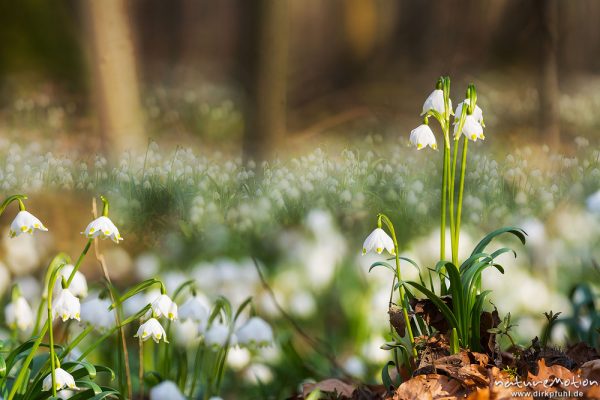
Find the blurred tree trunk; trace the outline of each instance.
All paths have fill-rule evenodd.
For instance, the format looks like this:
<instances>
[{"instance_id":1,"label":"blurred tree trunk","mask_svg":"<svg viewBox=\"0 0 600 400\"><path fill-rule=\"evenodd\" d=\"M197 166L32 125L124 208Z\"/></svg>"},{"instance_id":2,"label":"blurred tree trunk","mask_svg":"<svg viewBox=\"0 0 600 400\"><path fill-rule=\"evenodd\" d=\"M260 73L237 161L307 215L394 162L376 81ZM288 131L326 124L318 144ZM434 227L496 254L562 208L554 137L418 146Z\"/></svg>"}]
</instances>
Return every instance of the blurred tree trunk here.
<instances>
[{"instance_id":1,"label":"blurred tree trunk","mask_svg":"<svg viewBox=\"0 0 600 400\"><path fill-rule=\"evenodd\" d=\"M243 142L243 151L246 159L265 160L271 155L286 133L287 61L288 40L287 1L277 0L258 0L254 1L240 0L241 11L240 15L241 23L239 39L239 58L240 78L245 94L245 124Z\"/></svg>"},{"instance_id":2,"label":"blurred tree trunk","mask_svg":"<svg viewBox=\"0 0 600 400\"><path fill-rule=\"evenodd\" d=\"M538 9L540 14L541 32L541 54L540 61L541 65L539 89L539 104L540 108L539 113L541 133L546 137L546 143L552 147L557 148L560 144L560 105L559 107L560 95L558 77L557 52L558 42L558 4L556 0L538 0Z\"/></svg>"},{"instance_id":3,"label":"blurred tree trunk","mask_svg":"<svg viewBox=\"0 0 600 400\"><path fill-rule=\"evenodd\" d=\"M127 7L125 0L88 0L83 2L88 21L92 63L95 103L98 112L99 126L103 139L103 146L114 153L146 147L134 52L129 22Z\"/></svg>"}]
</instances>

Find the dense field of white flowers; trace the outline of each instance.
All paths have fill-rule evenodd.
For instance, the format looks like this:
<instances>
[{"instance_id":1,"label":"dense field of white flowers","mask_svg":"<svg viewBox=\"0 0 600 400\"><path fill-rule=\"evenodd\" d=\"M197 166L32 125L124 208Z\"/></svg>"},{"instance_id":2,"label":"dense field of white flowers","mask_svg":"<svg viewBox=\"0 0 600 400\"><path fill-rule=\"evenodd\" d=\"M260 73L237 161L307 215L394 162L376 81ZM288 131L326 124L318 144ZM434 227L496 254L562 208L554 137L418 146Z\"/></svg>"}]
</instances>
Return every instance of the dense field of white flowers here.
<instances>
[{"instance_id":1,"label":"dense field of white flowers","mask_svg":"<svg viewBox=\"0 0 600 400\"><path fill-rule=\"evenodd\" d=\"M375 213L384 211L396 224L401 250L411 254L421 266L432 266L437 261L440 169L439 152L416 152L407 148L406 137L391 143L376 134L355 146L360 149L335 152L318 149L301 156L258 164L220 154L203 155L190 149L178 149L167 154L154 143L142 154L124 154L112 167L101 155L94 158L48 153L37 143L24 146L0 141L0 186L5 193L25 192L31 197L42 197L48 192L60 192L62 196L104 193L111 199L113 221L127 234L125 244L128 254L120 275L142 279L161 276L169 293L188 279L193 279L208 299L223 293L235 306L251 295L260 314L272 318L281 335L291 330L259 278L250 256L261 260L277 301L299 321L310 321L310 330L318 336L328 331L343 366L355 376L369 376L389 355L380 348L387 325L388 275L374 271L368 280L365 272L374 259L369 256L360 257L360 245ZM503 313L509 311L522 317L516 332L529 338L539 334L544 311L570 311L567 293L573 284L593 273L592 258L599 259L600 227L600 151L583 138L576 139L576 155L555 154L544 146L519 148L507 154L497 150L480 149L469 156L464 211L465 231L460 248L471 249L474 238L496 226L519 225L529 233L528 245L519 251L518 259L504 261L510 278L497 279L498 272L484 274L485 286L494 290L492 300ZM46 261L44 247L30 237L4 243L5 251L0 268L0 292L7 293L11 276L16 278L33 307L41 288L30 275L37 275ZM281 341L252 358L248 349L236 348L229 355L229 365L251 382L267 384L280 372L285 352ZM142 237L150 230L166 239L153 250L127 247L132 238ZM178 345L185 347L194 337L186 337L185 323L173 322ZM139 309L144 299L131 298L124 308ZM414 272L407 268L406 278L414 279ZM336 319L335 326L326 326L333 315ZM532 291L540 301L529 301Z\"/></svg>"}]
</instances>

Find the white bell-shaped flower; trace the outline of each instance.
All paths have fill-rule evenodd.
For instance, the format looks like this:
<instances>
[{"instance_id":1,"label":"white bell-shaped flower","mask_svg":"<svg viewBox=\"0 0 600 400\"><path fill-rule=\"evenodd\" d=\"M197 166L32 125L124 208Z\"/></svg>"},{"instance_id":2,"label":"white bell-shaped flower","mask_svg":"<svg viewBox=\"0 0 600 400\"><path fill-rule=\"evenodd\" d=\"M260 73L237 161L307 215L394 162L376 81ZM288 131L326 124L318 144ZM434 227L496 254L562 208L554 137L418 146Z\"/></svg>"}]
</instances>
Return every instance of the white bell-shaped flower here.
<instances>
[{"instance_id":1,"label":"white bell-shaped flower","mask_svg":"<svg viewBox=\"0 0 600 400\"><path fill-rule=\"evenodd\" d=\"M395 250L394 243L392 239L384 230L380 228L376 228L365 240L363 246L362 254L364 255L369 252L374 250L378 254L382 253L385 248L390 254L395 255Z\"/></svg>"},{"instance_id":2,"label":"white bell-shaped flower","mask_svg":"<svg viewBox=\"0 0 600 400\"><path fill-rule=\"evenodd\" d=\"M598 190L587 198L586 201L586 205L589 211L593 213L600 214L600 190Z\"/></svg>"},{"instance_id":3,"label":"white bell-shaped flower","mask_svg":"<svg viewBox=\"0 0 600 400\"><path fill-rule=\"evenodd\" d=\"M73 376L66 371L61 368L55 368L55 388L57 391L66 388L73 389L77 389ZM42 391L48 391L52 389L52 373L45 377L42 386Z\"/></svg>"},{"instance_id":4,"label":"white bell-shaped flower","mask_svg":"<svg viewBox=\"0 0 600 400\"><path fill-rule=\"evenodd\" d=\"M429 126L424 123L411 131L409 142L419 150L429 146L433 149L437 149L437 144L435 136L433 132Z\"/></svg>"},{"instance_id":5,"label":"white bell-shaped flower","mask_svg":"<svg viewBox=\"0 0 600 400\"><path fill-rule=\"evenodd\" d=\"M246 345L267 346L273 342L273 331L269 324L261 318L257 317L252 317L242 326L236 331L237 343L240 345Z\"/></svg>"},{"instance_id":6,"label":"white bell-shaped flower","mask_svg":"<svg viewBox=\"0 0 600 400\"><path fill-rule=\"evenodd\" d=\"M87 281L83 273L76 271L74 276L69 286L69 289L72 294L78 297L82 298L86 297L88 292L88 288ZM62 288L62 283L61 277L64 277L65 281L68 280L75 266L67 264L60 270L58 278L55 285L54 293L58 293Z\"/></svg>"},{"instance_id":7,"label":"white bell-shaped flower","mask_svg":"<svg viewBox=\"0 0 600 400\"><path fill-rule=\"evenodd\" d=\"M143 342L151 338L157 343L162 339L165 343L169 343L168 342L165 331L160 323L155 318L151 318L141 325L138 330L134 337L139 337Z\"/></svg>"},{"instance_id":8,"label":"white bell-shaped flower","mask_svg":"<svg viewBox=\"0 0 600 400\"><path fill-rule=\"evenodd\" d=\"M169 380L165 380L151 389L149 394L150 400L167 400L165 399L174 400L186 400L186 398L181 392L178 387L174 382Z\"/></svg>"},{"instance_id":9,"label":"white bell-shaped flower","mask_svg":"<svg viewBox=\"0 0 600 400\"><path fill-rule=\"evenodd\" d=\"M63 322L69 319L73 319L80 320L80 302L78 298L72 294L68 288L66 289L62 289L60 292L56 293L56 297L52 304L52 308L53 318L61 318Z\"/></svg>"},{"instance_id":10,"label":"white bell-shaped flower","mask_svg":"<svg viewBox=\"0 0 600 400\"><path fill-rule=\"evenodd\" d=\"M33 312L28 302L23 296L19 296L15 301L8 304L5 309L5 316L7 325L12 329L18 328L21 331L25 331L33 326L34 318Z\"/></svg>"},{"instance_id":11,"label":"white bell-shaped flower","mask_svg":"<svg viewBox=\"0 0 600 400\"><path fill-rule=\"evenodd\" d=\"M101 216L88 224L88 225L82 234L83 234L88 238L93 238L100 237L104 239L109 238L116 243L119 243L119 241L123 240L117 228L114 224L109 218L105 216Z\"/></svg>"},{"instance_id":12,"label":"white bell-shaped flower","mask_svg":"<svg viewBox=\"0 0 600 400\"><path fill-rule=\"evenodd\" d=\"M466 99L462 101L464 102L459 103L456 109L455 114L454 124L458 124L462 111L463 104L469 105L470 103L470 99ZM477 122L483 125L483 113L481 108L476 104L472 114L471 114L475 119Z\"/></svg>"},{"instance_id":13,"label":"white bell-shaped flower","mask_svg":"<svg viewBox=\"0 0 600 400\"><path fill-rule=\"evenodd\" d=\"M39 219L27 211L22 209L17 215L11 224L9 232L10 238L18 236L22 233L28 233L33 234L33 231L36 229L43 231L48 231L48 229L43 225Z\"/></svg>"},{"instance_id":14,"label":"white bell-shaped flower","mask_svg":"<svg viewBox=\"0 0 600 400\"><path fill-rule=\"evenodd\" d=\"M189 319L195 322L199 322L206 321L209 316L209 311L207 307L206 303L203 299L198 296L192 296L182 304L178 311L178 317L183 320Z\"/></svg>"},{"instance_id":15,"label":"white bell-shaped flower","mask_svg":"<svg viewBox=\"0 0 600 400\"><path fill-rule=\"evenodd\" d=\"M483 127L477 121L473 115L467 115L463 126L462 133L467 138L472 141L482 140L486 139L483 133ZM459 124L455 124L454 127L454 134L457 138Z\"/></svg>"},{"instance_id":16,"label":"white bell-shaped flower","mask_svg":"<svg viewBox=\"0 0 600 400\"><path fill-rule=\"evenodd\" d=\"M170 297L166 294L162 294L152 302L151 305L153 313L157 318L163 316L171 320L174 320L178 318L178 308L176 303L172 301Z\"/></svg>"},{"instance_id":17,"label":"white bell-shaped flower","mask_svg":"<svg viewBox=\"0 0 600 400\"><path fill-rule=\"evenodd\" d=\"M105 331L114 327L115 325L115 317L114 310L110 311L108 310L112 303L107 299L101 299L96 297L86 301L81 304L81 318L82 322L88 323L96 328L100 331Z\"/></svg>"},{"instance_id":18,"label":"white bell-shaped flower","mask_svg":"<svg viewBox=\"0 0 600 400\"><path fill-rule=\"evenodd\" d=\"M205 342L208 346L221 347L225 345L229 338L229 344L234 345L237 341L235 334L231 334L228 325L220 322L213 322L204 335Z\"/></svg>"},{"instance_id":19,"label":"white bell-shaped flower","mask_svg":"<svg viewBox=\"0 0 600 400\"><path fill-rule=\"evenodd\" d=\"M425 115L428 111L433 110L437 112L442 115L444 114L445 110L444 99L444 95L443 90L439 89L435 89L427 98L424 102L421 115ZM449 98L449 110L452 111L452 103Z\"/></svg>"}]
</instances>

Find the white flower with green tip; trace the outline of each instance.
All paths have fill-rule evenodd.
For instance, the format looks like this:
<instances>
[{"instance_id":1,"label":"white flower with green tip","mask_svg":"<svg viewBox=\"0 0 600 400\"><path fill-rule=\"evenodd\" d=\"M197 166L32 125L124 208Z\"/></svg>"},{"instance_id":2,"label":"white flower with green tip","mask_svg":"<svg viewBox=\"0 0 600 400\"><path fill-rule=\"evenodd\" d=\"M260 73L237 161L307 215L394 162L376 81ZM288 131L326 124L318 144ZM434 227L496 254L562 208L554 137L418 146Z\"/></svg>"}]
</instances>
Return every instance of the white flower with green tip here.
<instances>
[{"instance_id":1,"label":"white flower with green tip","mask_svg":"<svg viewBox=\"0 0 600 400\"><path fill-rule=\"evenodd\" d=\"M461 133L467 138L472 141L482 140L486 139L483 133L483 128L473 115L467 115L464 122L463 128ZM454 134L456 138L458 133L457 134L459 124L454 124Z\"/></svg>"},{"instance_id":2,"label":"white flower with green tip","mask_svg":"<svg viewBox=\"0 0 600 400\"><path fill-rule=\"evenodd\" d=\"M172 301L170 297L166 294L162 294L151 303L151 307L154 315L158 318L164 316L170 320L174 320L178 318L178 308L176 303Z\"/></svg>"},{"instance_id":3,"label":"white flower with green tip","mask_svg":"<svg viewBox=\"0 0 600 400\"><path fill-rule=\"evenodd\" d=\"M80 271L76 271L74 276L69 286L69 291L75 296L82 298L86 297L88 292L88 288L87 281L84 275ZM58 279L57 279L54 291L54 293L58 293L62 288L61 276L66 280L68 280L75 266L67 264L60 270Z\"/></svg>"},{"instance_id":4,"label":"white flower with green tip","mask_svg":"<svg viewBox=\"0 0 600 400\"><path fill-rule=\"evenodd\" d=\"M410 134L410 144L415 146L419 151L429 145L433 150L437 149L437 144L435 136L429 125L423 124L418 127L412 130Z\"/></svg>"},{"instance_id":5,"label":"white flower with green tip","mask_svg":"<svg viewBox=\"0 0 600 400\"><path fill-rule=\"evenodd\" d=\"M24 297L20 296L15 301L8 304L5 309L5 316L7 325L12 329L18 328L19 330L24 331L33 326L34 318L33 312L28 302Z\"/></svg>"},{"instance_id":6,"label":"white flower with green tip","mask_svg":"<svg viewBox=\"0 0 600 400\"><path fill-rule=\"evenodd\" d=\"M140 326L137 332L134 336L140 338L143 342L151 338L157 343L159 343L161 339L166 343L168 343L165 330L156 318L151 318Z\"/></svg>"},{"instance_id":7,"label":"white flower with green tip","mask_svg":"<svg viewBox=\"0 0 600 400\"><path fill-rule=\"evenodd\" d=\"M109 218L105 216L101 216L88 224L88 225L82 234L91 239L99 237L104 239L109 238L116 243L124 239L120 235L118 228L114 224Z\"/></svg>"},{"instance_id":8,"label":"white flower with green tip","mask_svg":"<svg viewBox=\"0 0 600 400\"><path fill-rule=\"evenodd\" d=\"M69 319L73 319L80 320L80 302L78 298L72 294L70 290L67 288L61 290L57 295L52 304L52 312L53 318L61 318L63 322L67 321Z\"/></svg>"},{"instance_id":9,"label":"white flower with green tip","mask_svg":"<svg viewBox=\"0 0 600 400\"><path fill-rule=\"evenodd\" d=\"M23 233L27 233L32 234L35 229L42 231L48 231L48 229L43 225L39 219L27 211L22 209L17 215L11 224L9 232L9 236L12 238L18 236Z\"/></svg>"},{"instance_id":10,"label":"white flower with green tip","mask_svg":"<svg viewBox=\"0 0 600 400\"><path fill-rule=\"evenodd\" d=\"M246 345L267 346L273 342L273 332L269 324L261 318L257 317L252 317L242 326L236 331L237 343L240 345Z\"/></svg>"},{"instance_id":11,"label":"white flower with green tip","mask_svg":"<svg viewBox=\"0 0 600 400\"><path fill-rule=\"evenodd\" d=\"M210 346L220 347L225 346L229 338L229 343L232 345L236 343L237 339L234 334L230 334L230 329L226 324L218 322L214 322L208 329L204 336L205 343Z\"/></svg>"},{"instance_id":12,"label":"white flower with green tip","mask_svg":"<svg viewBox=\"0 0 600 400\"><path fill-rule=\"evenodd\" d=\"M55 388L57 391L66 388L73 389L77 389L73 376L66 371L61 368L55 368ZM42 391L50 391L52 388L52 374L50 373L44 380L42 386Z\"/></svg>"},{"instance_id":13,"label":"white flower with green tip","mask_svg":"<svg viewBox=\"0 0 600 400\"><path fill-rule=\"evenodd\" d=\"M432 110L437 112L442 115L445 113L444 95L443 90L439 89L435 89L428 97L424 102L421 115L425 115L427 112ZM449 110L452 111L452 103L449 98Z\"/></svg>"},{"instance_id":14,"label":"white flower with green tip","mask_svg":"<svg viewBox=\"0 0 600 400\"><path fill-rule=\"evenodd\" d=\"M466 99L462 101L464 102L459 103L456 109L455 114L454 124L458 124L462 111L463 104L466 104L468 107L470 103L470 99ZM471 114L475 119L475 120L483 126L484 126L483 121L483 113L481 108L476 104L472 114Z\"/></svg>"},{"instance_id":15,"label":"white flower with green tip","mask_svg":"<svg viewBox=\"0 0 600 400\"><path fill-rule=\"evenodd\" d=\"M363 246L362 254L364 255L373 250L378 254L382 253L384 249L388 251L391 255L395 255L395 248L394 243L391 237L381 228L376 228L365 240Z\"/></svg>"}]
</instances>

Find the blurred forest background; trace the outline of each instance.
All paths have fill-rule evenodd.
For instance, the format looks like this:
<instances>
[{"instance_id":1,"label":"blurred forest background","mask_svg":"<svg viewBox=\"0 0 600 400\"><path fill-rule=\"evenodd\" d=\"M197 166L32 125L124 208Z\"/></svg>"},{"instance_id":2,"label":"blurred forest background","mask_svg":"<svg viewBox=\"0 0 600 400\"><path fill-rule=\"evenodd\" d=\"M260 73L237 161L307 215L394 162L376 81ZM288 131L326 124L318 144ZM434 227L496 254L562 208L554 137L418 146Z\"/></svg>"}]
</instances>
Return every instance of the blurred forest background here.
<instances>
[{"instance_id":1,"label":"blurred forest background","mask_svg":"<svg viewBox=\"0 0 600 400\"><path fill-rule=\"evenodd\" d=\"M571 104L569 96L598 84L600 28L596 22L600 12L600 4L593 0L562 2L555 0L455 0L451 1L335 0L246 1L242 0L159 0L59 1L24 0L17 5L9 1L0 2L0 118L3 135L36 134L62 140L88 150L145 148L149 139L170 143L193 143L242 150L253 158L264 158L280 145L288 149L304 143L346 137L376 130L396 135L406 133L414 123L414 112L439 75L448 73L457 84L472 81L479 85L483 105L494 100L494 132L502 131L503 140L522 140L521 129L525 129L528 140L558 145L560 128L567 135L575 135L570 116L563 116ZM31 118L36 111L46 114L49 120Z\"/></svg>"}]
</instances>

